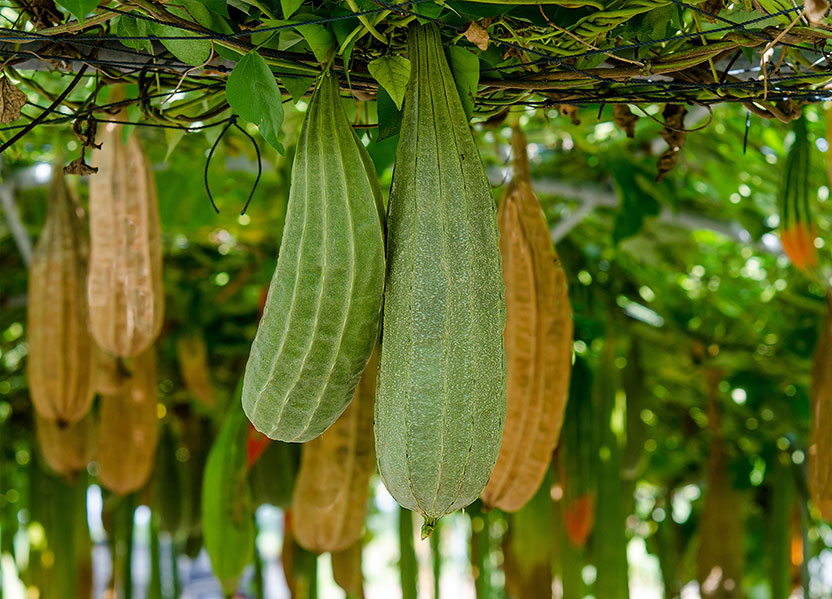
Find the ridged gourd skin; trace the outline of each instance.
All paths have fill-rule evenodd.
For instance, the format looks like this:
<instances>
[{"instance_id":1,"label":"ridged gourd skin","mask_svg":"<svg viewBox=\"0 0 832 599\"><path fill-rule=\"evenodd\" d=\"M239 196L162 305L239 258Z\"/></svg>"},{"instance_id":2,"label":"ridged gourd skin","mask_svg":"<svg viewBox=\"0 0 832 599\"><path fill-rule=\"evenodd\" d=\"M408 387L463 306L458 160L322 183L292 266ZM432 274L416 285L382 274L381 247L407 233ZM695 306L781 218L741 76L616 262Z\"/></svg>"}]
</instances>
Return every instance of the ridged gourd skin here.
<instances>
[{"instance_id":1,"label":"ridged gourd skin","mask_svg":"<svg viewBox=\"0 0 832 599\"><path fill-rule=\"evenodd\" d=\"M373 401L376 377L376 358L372 357L356 390L354 399L332 427L317 438L302 446L301 463L294 490L292 508L294 516L295 536L299 544L306 549L315 552L336 552L345 550L361 538L369 490L369 479L374 470L373 433Z\"/></svg>"},{"instance_id":2,"label":"ridged gourd skin","mask_svg":"<svg viewBox=\"0 0 832 599\"><path fill-rule=\"evenodd\" d=\"M810 434L810 443L807 462L809 490L814 503L825 520L832 520L832 437L829 433L832 422L832 293L826 293L827 310L825 320L813 354L813 361L811 391L811 408L812 418Z\"/></svg>"},{"instance_id":3,"label":"ridged gourd skin","mask_svg":"<svg viewBox=\"0 0 832 599\"><path fill-rule=\"evenodd\" d=\"M78 472L84 470L92 459L95 441L95 422L92 412L88 412L86 416L76 423L61 426L44 418L35 411L36 435L37 443L45 462L53 471L66 477L71 477Z\"/></svg>"},{"instance_id":4,"label":"ridged gourd skin","mask_svg":"<svg viewBox=\"0 0 832 599\"><path fill-rule=\"evenodd\" d=\"M88 290L90 310L90 332L101 348L117 356L126 357L136 356L149 347L159 334L163 322L164 300L162 281L162 252L157 194L151 166L134 131L124 143L121 124L101 123L97 140L102 148L93 152L91 161L99 170L89 178L91 251Z\"/></svg>"},{"instance_id":5,"label":"ridged gourd skin","mask_svg":"<svg viewBox=\"0 0 832 599\"><path fill-rule=\"evenodd\" d=\"M505 417L506 367L502 333L505 322L505 303L494 199L453 79L436 26L410 26L408 47L412 70L405 101L388 215L387 242L388 266L375 420L376 449L379 471L390 493L401 505L424 515L423 535L429 535L439 518L473 502L485 487L497 458Z\"/></svg>"},{"instance_id":6,"label":"ridged gourd skin","mask_svg":"<svg viewBox=\"0 0 832 599\"><path fill-rule=\"evenodd\" d=\"M88 413L94 397L92 377L94 343L88 332L88 307L86 293L86 282L89 251L86 227L78 200L68 191L61 167L55 166L50 187L46 222L35 247L28 282L28 309L27 313L29 350L27 362L27 371L32 401L37 412L44 418L62 425L77 422Z\"/></svg>"},{"instance_id":7,"label":"ridged gourd skin","mask_svg":"<svg viewBox=\"0 0 832 599\"><path fill-rule=\"evenodd\" d=\"M244 410L255 428L275 440L304 443L320 435L339 417L351 400L376 341L382 305L385 268L382 203L377 176L368 155L349 124L339 94L336 75L324 73L307 110L294 161L286 218L277 266L246 368L242 399Z\"/></svg>"},{"instance_id":8,"label":"ridged gourd skin","mask_svg":"<svg viewBox=\"0 0 832 599\"><path fill-rule=\"evenodd\" d=\"M117 395L101 395L98 450L99 478L102 485L114 492L123 495L141 489L148 480L155 464L155 455L158 438L158 418L157 409L158 399L155 349L151 347L129 361L130 374Z\"/></svg>"},{"instance_id":9,"label":"ridged gourd skin","mask_svg":"<svg viewBox=\"0 0 832 599\"><path fill-rule=\"evenodd\" d=\"M482 498L486 505L512 512L519 510L533 497L545 476L559 438L568 397L572 357L573 326L566 276L552 244L548 224L531 184L525 135L515 126L512 139L514 176L505 193L498 212L503 273L506 289L506 326L504 334L507 364L506 422L498 460Z\"/></svg>"}]
</instances>

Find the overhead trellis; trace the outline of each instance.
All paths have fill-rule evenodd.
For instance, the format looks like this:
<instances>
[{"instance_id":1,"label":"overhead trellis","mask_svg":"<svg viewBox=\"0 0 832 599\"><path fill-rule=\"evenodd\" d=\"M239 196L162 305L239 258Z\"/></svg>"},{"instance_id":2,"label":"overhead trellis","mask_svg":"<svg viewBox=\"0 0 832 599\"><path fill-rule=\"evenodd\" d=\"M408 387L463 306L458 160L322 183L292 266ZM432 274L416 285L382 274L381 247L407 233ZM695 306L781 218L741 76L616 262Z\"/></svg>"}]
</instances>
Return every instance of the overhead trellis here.
<instances>
[{"instance_id":1,"label":"overhead trellis","mask_svg":"<svg viewBox=\"0 0 832 599\"><path fill-rule=\"evenodd\" d=\"M305 1L301 0L132 0L121 2L84 0L15 0L1 11L0 54L2 103L0 132L7 146L35 125L64 123L80 119L119 120L190 130L227 124L232 113L257 123L266 139L277 148L283 101L303 98L326 63L340 75L342 89L362 100L378 100L376 108L359 113L357 124L387 130L394 126L409 72L406 60L406 24L415 19L435 21L441 28L465 107L480 119L497 118L514 104L538 108L594 104L712 104L737 101L758 115L788 122L799 114L801 104L832 99L832 65L825 51L832 29L825 24L827 0L798 5L782 0L708 1L693 3L677 0L562 0L547 3L410 0L398 4L381 0ZM127 99L108 103L104 89L115 83L127 83ZM47 82L38 71L57 73ZM279 90L270 100L267 89Z\"/></svg>"}]
</instances>

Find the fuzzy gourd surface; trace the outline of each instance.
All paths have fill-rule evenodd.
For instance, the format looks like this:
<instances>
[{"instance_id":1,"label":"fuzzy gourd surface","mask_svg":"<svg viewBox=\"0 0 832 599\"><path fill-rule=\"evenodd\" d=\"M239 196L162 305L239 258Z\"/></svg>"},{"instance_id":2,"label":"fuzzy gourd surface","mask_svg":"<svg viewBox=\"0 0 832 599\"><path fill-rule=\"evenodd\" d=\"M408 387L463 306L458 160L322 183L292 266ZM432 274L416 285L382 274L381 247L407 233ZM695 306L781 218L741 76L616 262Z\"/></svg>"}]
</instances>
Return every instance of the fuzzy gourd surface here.
<instances>
[{"instance_id":1,"label":"fuzzy gourd surface","mask_svg":"<svg viewBox=\"0 0 832 599\"><path fill-rule=\"evenodd\" d=\"M382 344L375 414L376 449L380 474L393 497L402 505L425 516L424 535L428 535L439 518L473 502L486 485L498 455L505 416L506 365L502 334L505 320L505 304L494 200L435 25L410 27L408 47L412 70L405 102L388 216L387 243L388 272L386 285Z\"/></svg>"},{"instance_id":2,"label":"fuzzy gourd surface","mask_svg":"<svg viewBox=\"0 0 832 599\"><path fill-rule=\"evenodd\" d=\"M286 218L278 262L246 368L242 401L247 416L258 430L275 440L303 442L316 438L336 420L348 405L376 342L383 295L385 263L380 191L376 174L367 153L350 126L342 106L335 74L325 74L314 94L301 131L294 163Z\"/></svg>"}]
</instances>

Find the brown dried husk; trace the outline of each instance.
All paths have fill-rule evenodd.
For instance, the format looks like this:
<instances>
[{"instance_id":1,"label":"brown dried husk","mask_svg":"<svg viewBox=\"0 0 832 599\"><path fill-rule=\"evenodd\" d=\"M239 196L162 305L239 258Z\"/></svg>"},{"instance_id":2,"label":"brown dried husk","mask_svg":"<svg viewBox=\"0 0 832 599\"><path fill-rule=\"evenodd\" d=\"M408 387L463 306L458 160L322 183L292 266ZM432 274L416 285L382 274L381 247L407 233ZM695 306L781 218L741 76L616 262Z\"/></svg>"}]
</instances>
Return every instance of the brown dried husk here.
<instances>
[{"instance_id":1,"label":"brown dried husk","mask_svg":"<svg viewBox=\"0 0 832 599\"><path fill-rule=\"evenodd\" d=\"M151 167L134 131L123 143L122 125L107 122L99 127L97 141L103 146L92 154L92 161L99 171L89 179L91 248L88 293L90 309L90 331L99 345L112 354L123 357L136 356L150 346L159 334L162 325L164 304L162 281L162 252L156 187Z\"/></svg>"},{"instance_id":2,"label":"brown dried husk","mask_svg":"<svg viewBox=\"0 0 832 599\"><path fill-rule=\"evenodd\" d=\"M53 168L46 222L35 248L29 276L28 295L28 336L29 348L27 368L31 397L36 411L44 418L62 424L78 422L88 413L94 396L92 381L93 342L88 332L88 309L86 291L87 266L89 249L83 212L76 198L68 192L61 166Z\"/></svg>"},{"instance_id":3,"label":"brown dried husk","mask_svg":"<svg viewBox=\"0 0 832 599\"><path fill-rule=\"evenodd\" d=\"M117 395L121 390L125 383L130 377L130 372L126 368L124 359L112 355L96 346L94 364L93 382L95 391L103 395Z\"/></svg>"},{"instance_id":4,"label":"brown dried husk","mask_svg":"<svg viewBox=\"0 0 832 599\"><path fill-rule=\"evenodd\" d=\"M334 580L344 591L346 595L346 599L364 599L363 579L362 568L362 540L360 539L345 549L331 554L331 562Z\"/></svg>"},{"instance_id":5,"label":"brown dried husk","mask_svg":"<svg viewBox=\"0 0 832 599\"><path fill-rule=\"evenodd\" d=\"M497 463L482 497L484 504L511 512L517 511L531 499L543 480L559 437L568 396L572 356L573 325L566 276L552 244L546 219L531 185L525 135L515 127L512 139L514 159L514 178L506 191L498 211L498 219L506 294L506 325L504 335L507 364L507 411L502 443Z\"/></svg>"},{"instance_id":6,"label":"brown dried husk","mask_svg":"<svg viewBox=\"0 0 832 599\"><path fill-rule=\"evenodd\" d=\"M101 485L121 495L143 488L153 470L158 434L156 363L155 351L153 347L131 360L128 366L131 374L119 393L114 395L102 395L101 400L98 451L99 474Z\"/></svg>"},{"instance_id":7,"label":"brown dried husk","mask_svg":"<svg viewBox=\"0 0 832 599\"><path fill-rule=\"evenodd\" d=\"M61 426L54 422L50 421L35 413L36 433L37 442L45 462L53 471L67 477L71 477L76 473L85 469L92 458L95 440L95 425L93 415L91 411L77 423Z\"/></svg>"},{"instance_id":8,"label":"brown dried husk","mask_svg":"<svg viewBox=\"0 0 832 599\"><path fill-rule=\"evenodd\" d=\"M708 415L709 428L715 433L710 445L707 466L707 484L704 507L699 525L700 543L697 558L697 578L702 599L735 599L743 596L741 586L744 555L744 525L742 515L742 496L734 487L728 474L724 442L720 432L719 415L716 404L716 391L720 378L714 371L708 373L709 396Z\"/></svg>"},{"instance_id":9,"label":"brown dried husk","mask_svg":"<svg viewBox=\"0 0 832 599\"><path fill-rule=\"evenodd\" d=\"M186 387L193 396L208 407L214 407L216 403L215 394L211 380L206 341L201 331L193 331L183 335L178 338L176 347L181 373Z\"/></svg>"},{"instance_id":10,"label":"brown dried husk","mask_svg":"<svg viewBox=\"0 0 832 599\"><path fill-rule=\"evenodd\" d=\"M832 293L827 292L827 309L824 324L813 354L813 361L811 391L811 407L812 419L807 463L809 488L812 499L824 519L832 521L832 437L829 433L832 422Z\"/></svg>"},{"instance_id":11,"label":"brown dried husk","mask_svg":"<svg viewBox=\"0 0 832 599\"><path fill-rule=\"evenodd\" d=\"M369 479L374 469L373 404L376 378L377 352L374 352L361 378L352 402L335 423L319 437L303 445L300 467L294 491L292 508L294 515L295 537L302 547L315 552L336 552L346 549L361 537L369 489Z\"/></svg>"}]
</instances>

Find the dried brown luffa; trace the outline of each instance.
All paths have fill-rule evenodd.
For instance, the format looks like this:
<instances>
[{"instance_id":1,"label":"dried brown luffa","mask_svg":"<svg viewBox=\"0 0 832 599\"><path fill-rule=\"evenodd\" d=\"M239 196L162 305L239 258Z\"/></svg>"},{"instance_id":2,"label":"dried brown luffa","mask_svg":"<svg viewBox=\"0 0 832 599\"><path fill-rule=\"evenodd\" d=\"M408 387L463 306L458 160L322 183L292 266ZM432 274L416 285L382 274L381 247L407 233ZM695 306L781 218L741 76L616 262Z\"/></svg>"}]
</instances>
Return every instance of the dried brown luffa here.
<instances>
[{"instance_id":1,"label":"dried brown luffa","mask_svg":"<svg viewBox=\"0 0 832 599\"><path fill-rule=\"evenodd\" d=\"M706 383L708 387L708 427L714 436L710 444L707 466L707 483L704 506L699 525L700 539L696 567L702 599L737 599L745 596L741 588L744 556L743 533L742 496L732 483L728 470L728 458L721 428L717 401L718 385L721 379L721 373L713 368L706 373Z\"/></svg>"},{"instance_id":2,"label":"dried brown luffa","mask_svg":"<svg viewBox=\"0 0 832 599\"><path fill-rule=\"evenodd\" d=\"M829 432L832 421L832 293L828 292L826 297L827 307L824 323L813 354L813 361L811 391L811 410L812 418L808 456L808 479L810 491L814 503L825 520L832 520L832 437Z\"/></svg>"},{"instance_id":3,"label":"dried brown luffa","mask_svg":"<svg viewBox=\"0 0 832 599\"><path fill-rule=\"evenodd\" d=\"M113 395L102 395L100 413L98 458L101 484L116 493L123 494L140 489L148 480L154 465L158 433L156 366L155 348L151 347L131 360L128 366L129 374L119 392Z\"/></svg>"},{"instance_id":4,"label":"dried brown luffa","mask_svg":"<svg viewBox=\"0 0 832 599\"><path fill-rule=\"evenodd\" d=\"M35 417L37 442L45 462L54 472L69 477L80 471L85 469L92 458L95 438L95 426L93 414L90 412L78 422L63 426L42 417L36 412Z\"/></svg>"},{"instance_id":5,"label":"dried brown luffa","mask_svg":"<svg viewBox=\"0 0 832 599\"><path fill-rule=\"evenodd\" d=\"M53 169L45 225L35 248L29 277L28 292L28 334L29 350L27 366L31 397L36 410L43 418L64 425L78 421L88 412L94 396L92 381L93 342L88 333L88 310L86 292L87 263L89 251L85 222L78 200L68 191L60 165Z\"/></svg>"},{"instance_id":6,"label":"dried brown luffa","mask_svg":"<svg viewBox=\"0 0 832 599\"><path fill-rule=\"evenodd\" d=\"M135 356L148 348L158 335L162 325L164 301L162 283L162 254L157 196L151 167L134 131L123 141L122 125L108 123L101 125L97 139L102 148L93 152L92 163L99 168L97 174L90 177L90 223L91 245L88 291L90 310L90 330L97 343L105 350L122 357Z\"/></svg>"},{"instance_id":7,"label":"dried brown luffa","mask_svg":"<svg viewBox=\"0 0 832 599\"><path fill-rule=\"evenodd\" d=\"M566 277L551 241L548 224L531 184L525 134L515 126L512 139L514 177L505 193L498 212L503 272L506 289L506 324L504 335L507 364L507 413L502 443L497 463L482 497L487 505L509 511L520 510L534 495L545 475L558 440L568 397L572 355L573 324Z\"/></svg>"},{"instance_id":8,"label":"dried brown luffa","mask_svg":"<svg viewBox=\"0 0 832 599\"><path fill-rule=\"evenodd\" d=\"M207 407L214 407L216 400L214 389L212 384L207 345L201 330L196 329L180 336L177 341L176 346L177 355L180 366L180 371L187 390Z\"/></svg>"},{"instance_id":9,"label":"dried brown luffa","mask_svg":"<svg viewBox=\"0 0 832 599\"><path fill-rule=\"evenodd\" d=\"M362 533L369 487L369 478L374 469L373 404L376 376L377 355L375 351L361 378L352 402L335 423L320 436L303 445L300 469L293 494L294 532L298 543L306 549L317 552L335 552L344 550L357 541Z\"/></svg>"}]
</instances>

